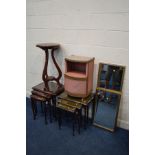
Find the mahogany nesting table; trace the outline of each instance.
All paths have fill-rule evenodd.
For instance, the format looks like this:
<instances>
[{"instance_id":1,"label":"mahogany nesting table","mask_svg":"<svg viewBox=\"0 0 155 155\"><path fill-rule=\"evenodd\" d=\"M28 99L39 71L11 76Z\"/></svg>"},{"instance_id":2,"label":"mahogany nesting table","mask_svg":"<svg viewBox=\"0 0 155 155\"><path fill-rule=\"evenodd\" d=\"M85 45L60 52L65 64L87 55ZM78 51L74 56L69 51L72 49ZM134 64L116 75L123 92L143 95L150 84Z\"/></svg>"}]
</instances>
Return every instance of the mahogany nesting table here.
<instances>
[{"instance_id":1,"label":"mahogany nesting table","mask_svg":"<svg viewBox=\"0 0 155 155\"><path fill-rule=\"evenodd\" d=\"M46 104L50 105L49 106L50 116L50 121L52 121L51 114L51 109L53 106L53 114L56 118L56 97L61 94L64 90L64 86L59 81L62 76L62 73L55 59L54 54L54 53L60 46L59 44L51 43L40 43L42 44L37 44L36 47L38 47L45 51L45 63L42 75L42 78L43 82L33 87L32 88L31 102L33 114L34 119L35 119L37 112L36 102L40 101L42 106L42 102L44 106L45 118L45 122L47 125L47 119L46 114L47 108ZM49 54L49 50L50 50L52 59L55 66L58 72L58 76L56 77L52 76L48 76L47 71ZM52 101L52 106L51 103L51 99Z\"/></svg>"}]
</instances>

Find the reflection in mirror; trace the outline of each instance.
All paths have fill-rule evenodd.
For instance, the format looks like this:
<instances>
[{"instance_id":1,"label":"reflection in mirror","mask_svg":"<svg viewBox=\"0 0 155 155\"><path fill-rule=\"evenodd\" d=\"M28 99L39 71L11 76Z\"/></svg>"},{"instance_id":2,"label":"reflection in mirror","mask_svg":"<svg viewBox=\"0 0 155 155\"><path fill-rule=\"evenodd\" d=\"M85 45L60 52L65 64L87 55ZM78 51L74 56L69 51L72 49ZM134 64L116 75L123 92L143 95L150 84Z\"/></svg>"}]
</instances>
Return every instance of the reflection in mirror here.
<instances>
[{"instance_id":1,"label":"reflection in mirror","mask_svg":"<svg viewBox=\"0 0 155 155\"><path fill-rule=\"evenodd\" d=\"M111 64L107 64L101 63L99 65L98 79L96 91L96 100L94 108L94 120L93 124L96 126L106 129L111 130L109 131L114 131L117 123L117 118L119 107L122 91L123 79L124 77L125 67Z\"/></svg>"},{"instance_id":2,"label":"reflection in mirror","mask_svg":"<svg viewBox=\"0 0 155 155\"><path fill-rule=\"evenodd\" d=\"M98 91L97 94L97 100L95 108L95 111L94 124L97 124L103 127L104 128L111 130L109 131L114 131L115 125L117 124L115 124L117 116L118 109L120 100L120 95L107 92L102 91Z\"/></svg>"},{"instance_id":3,"label":"reflection in mirror","mask_svg":"<svg viewBox=\"0 0 155 155\"><path fill-rule=\"evenodd\" d=\"M122 80L124 69L124 67L120 66L111 65L107 64L100 64L99 69L98 83L98 87L100 87L113 90L121 91L122 87Z\"/></svg>"}]
</instances>

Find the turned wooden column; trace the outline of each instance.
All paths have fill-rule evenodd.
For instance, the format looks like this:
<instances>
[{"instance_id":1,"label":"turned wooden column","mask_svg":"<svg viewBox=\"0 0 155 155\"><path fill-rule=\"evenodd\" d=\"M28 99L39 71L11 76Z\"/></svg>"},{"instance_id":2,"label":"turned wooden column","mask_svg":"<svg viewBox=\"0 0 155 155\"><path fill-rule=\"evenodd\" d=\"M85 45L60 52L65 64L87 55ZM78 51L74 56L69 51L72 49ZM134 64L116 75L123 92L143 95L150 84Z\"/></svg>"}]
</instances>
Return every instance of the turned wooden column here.
<instances>
[{"instance_id":1,"label":"turned wooden column","mask_svg":"<svg viewBox=\"0 0 155 155\"><path fill-rule=\"evenodd\" d=\"M36 47L38 47L45 51L45 63L42 75L42 79L44 82L47 89L48 89L48 81L56 81L59 86L61 85L59 79L60 81L61 76L62 78L62 73L59 67L59 66L56 61L54 56L54 52L56 52L56 51L60 46L59 44L49 43L40 43L42 44L37 44ZM47 70L48 64L49 54L49 50L51 53L51 57L56 68L58 72L58 76L56 77L52 76L48 76Z\"/></svg>"}]
</instances>

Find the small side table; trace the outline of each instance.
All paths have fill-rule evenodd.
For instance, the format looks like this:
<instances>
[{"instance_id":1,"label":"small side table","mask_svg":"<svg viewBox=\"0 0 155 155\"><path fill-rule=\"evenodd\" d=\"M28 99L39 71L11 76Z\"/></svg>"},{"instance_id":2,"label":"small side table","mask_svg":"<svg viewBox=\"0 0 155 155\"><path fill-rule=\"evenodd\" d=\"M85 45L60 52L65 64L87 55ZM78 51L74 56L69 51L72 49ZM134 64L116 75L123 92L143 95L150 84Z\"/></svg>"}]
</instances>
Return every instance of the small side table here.
<instances>
[{"instance_id":1,"label":"small side table","mask_svg":"<svg viewBox=\"0 0 155 155\"><path fill-rule=\"evenodd\" d=\"M91 104L93 104L91 110L91 123L93 122L94 108L93 110L95 100L94 99L94 94L92 93L87 97L83 98L79 98L70 96L66 93L68 92L63 92L58 98L58 99L63 100L69 101L71 103L71 102L75 104L75 103L80 104L81 104L81 105L84 110L84 128L86 129L88 123L89 113L89 109ZM71 106L73 105L69 105Z\"/></svg>"},{"instance_id":2,"label":"small side table","mask_svg":"<svg viewBox=\"0 0 155 155\"><path fill-rule=\"evenodd\" d=\"M74 133L75 127L75 123L78 122L78 133L80 134L81 116L82 105L81 104L68 101L61 99L59 99L56 106L57 108L58 119L59 129L61 129L61 123L62 121L61 114L63 111L68 112L72 114L73 128L73 136L75 135Z\"/></svg>"},{"instance_id":3,"label":"small side table","mask_svg":"<svg viewBox=\"0 0 155 155\"><path fill-rule=\"evenodd\" d=\"M56 83L49 81L45 84L44 82L43 82L31 88L34 90L38 92L40 92L46 95L49 95L50 96L50 100L52 100L53 110L53 115L56 119L56 97L62 93L63 91L64 93L64 86L62 84L58 85ZM46 86L48 86L48 90L47 88ZM39 94L38 96L40 96Z\"/></svg>"},{"instance_id":4,"label":"small side table","mask_svg":"<svg viewBox=\"0 0 155 155\"><path fill-rule=\"evenodd\" d=\"M44 106L45 122L46 125L47 123L47 108L46 104L48 104L50 113L50 122L52 122L51 111L50 96L49 98L46 94L46 97L43 93L43 95L40 95L38 96L35 91L32 91L31 100L32 112L33 110L33 117L35 121L37 114L38 110L37 109L37 104L35 103L40 102L42 111L43 113L43 107L41 106Z\"/></svg>"}]
</instances>

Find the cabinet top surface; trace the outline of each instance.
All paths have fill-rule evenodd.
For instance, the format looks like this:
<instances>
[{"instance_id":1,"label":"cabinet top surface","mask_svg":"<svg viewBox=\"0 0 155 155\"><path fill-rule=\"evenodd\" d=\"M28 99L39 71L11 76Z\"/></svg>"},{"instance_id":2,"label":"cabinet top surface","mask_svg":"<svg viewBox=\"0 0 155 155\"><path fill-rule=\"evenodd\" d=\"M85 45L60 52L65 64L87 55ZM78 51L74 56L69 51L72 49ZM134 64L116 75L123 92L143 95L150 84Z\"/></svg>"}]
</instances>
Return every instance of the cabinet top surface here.
<instances>
[{"instance_id":1,"label":"cabinet top surface","mask_svg":"<svg viewBox=\"0 0 155 155\"><path fill-rule=\"evenodd\" d=\"M96 58L92 57L87 57L83 56L71 55L72 56L68 56L68 57L64 59L66 60L74 62L87 62L92 61Z\"/></svg>"},{"instance_id":2,"label":"cabinet top surface","mask_svg":"<svg viewBox=\"0 0 155 155\"><path fill-rule=\"evenodd\" d=\"M90 103L94 98L94 94L92 93L87 97L83 98L79 98L70 96L67 94L68 93L64 91L61 95L60 94L58 98L60 99L67 100L71 102L79 103L83 105L86 105Z\"/></svg>"},{"instance_id":3,"label":"cabinet top surface","mask_svg":"<svg viewBox=\"0 0 155 155\"><path fill-rule=\"evenodd\" d=\"M58 48L60 45L56 43L40 43L35 46L38 47L46 49Z\"/></svg>"}]
</instances>

